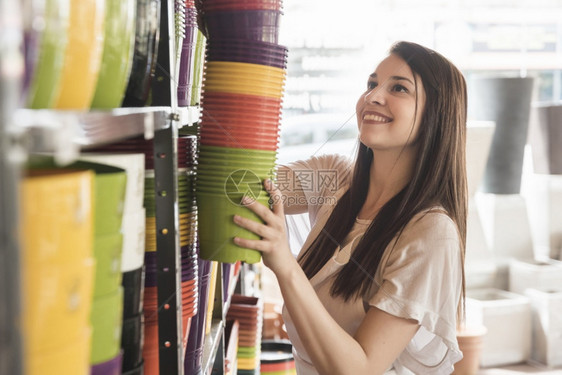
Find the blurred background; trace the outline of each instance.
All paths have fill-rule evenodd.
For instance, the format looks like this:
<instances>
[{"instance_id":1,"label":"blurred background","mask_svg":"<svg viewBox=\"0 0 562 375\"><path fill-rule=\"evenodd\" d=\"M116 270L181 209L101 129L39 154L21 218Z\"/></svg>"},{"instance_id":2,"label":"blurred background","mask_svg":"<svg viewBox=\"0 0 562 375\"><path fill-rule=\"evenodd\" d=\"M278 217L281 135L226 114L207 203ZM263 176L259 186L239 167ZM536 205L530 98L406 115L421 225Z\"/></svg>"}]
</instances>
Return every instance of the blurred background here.
<instances>
[{"instance_id":1,"label":"blurred background","mask_svg":"<svg viewBox=\"0 0 562 375\"><path fill-rule=\"evenodd\" d=\"M535 77L534 101L552 102L562 100L562 0L350 0L343 2L331 0L286 0L280 39L290 49L284 111L284 117L281 153L281 162L310 154L327 153L337 149L346 154L345 148L355 143L341 141L356 138L356 123L353 117L356 100L364 90L366 79L395 41L404 40L416 42L436 50L454 62L464 73L470 88L472 76L487 73ZM323 123L326 128L321 131L317 130L316 123Z\"/></svg>"}]
</instances>

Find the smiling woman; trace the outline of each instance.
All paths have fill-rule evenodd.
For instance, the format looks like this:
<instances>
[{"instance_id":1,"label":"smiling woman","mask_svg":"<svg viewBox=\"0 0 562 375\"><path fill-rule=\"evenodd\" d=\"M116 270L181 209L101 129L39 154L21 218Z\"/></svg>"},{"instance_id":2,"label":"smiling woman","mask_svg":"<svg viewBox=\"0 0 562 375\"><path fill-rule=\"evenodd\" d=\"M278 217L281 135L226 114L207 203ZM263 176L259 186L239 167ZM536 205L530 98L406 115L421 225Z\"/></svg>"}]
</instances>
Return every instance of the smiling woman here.
<instances>
[{"instance_id":1,"label":"smiling woman","mask_svg":"<svg viewBox=\"0 0 562 375\"><path fill-rule=\"evenodd\" d=\"M415 142L425 102L425 95L423 85L418 75L415 75L405 61L397 55L392 54L382 61L375 72L370 75L367 86L367 90L358 100L356 108L361 142L373 150L378 149L394 150L401 153L403 158L415 156L415 150L413 146Z\"/></svg>"},{"instance_id":2,"label":"smiling woman","mask_svg":"<svg viewBox=\"0 0 562 375\"><path fill-rule=\"evenodd\" d=\"M456 339L457 315L462 305L464 289L464 251L466 239L466 208L467 202L465 160L466 88L462 74L440 54L414 43L402 42L395 45L369 78L367 90L356 103L360 143L355 161L340 156L325 155L279 167L278 177L283 176L283 184L275 187L267 181L266 187L272 196L273 210L252 202L245 202L266 224L259 224L235 215L236 224L260 236L257 240L234 238L238 245L262 252L264 262L276 275L284 301L283 316L293 347L298 375L335 374L382 374L392 367L399 374L451 374L454 363L462 358ZM287 240L284 214L309 213L312 229L296 260L292 255Z\"/></svg>"}]
</instances>

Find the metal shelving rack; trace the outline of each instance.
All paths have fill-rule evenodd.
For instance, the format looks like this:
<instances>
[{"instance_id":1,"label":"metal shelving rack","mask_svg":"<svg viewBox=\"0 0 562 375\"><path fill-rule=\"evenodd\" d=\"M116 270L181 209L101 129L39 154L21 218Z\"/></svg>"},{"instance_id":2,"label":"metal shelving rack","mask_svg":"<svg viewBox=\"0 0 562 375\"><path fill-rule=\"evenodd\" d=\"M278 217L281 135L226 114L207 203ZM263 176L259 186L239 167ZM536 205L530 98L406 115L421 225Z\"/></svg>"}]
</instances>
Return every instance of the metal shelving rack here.
<instances>
[{"instance_id":1,"label":"metal shelving rack","mask_svg":"<svg viewBox=\"0 0 562 375\"><path fill-rule=\"evenodd\" d=\"M0 142L0 214L2 218L0 225L0 297L13 302L0 307L0 336L2 347L0 354L0 374L23 375L20 335L17 323L20 315L19 300L20 293L17 236L17 189L22 164L29 153L51 153L59 164L64 164L75 160L82 148L114 142L133 136L143 135L147 139L154 138L156 213L158 260L158 287L159 303L162 308L159 313L160 373L183 375L183 362L180 332L181 328L181 294L176 293L181 275L179 271L179 247L177 191L177 128L192 124L199 119L198 110L193 108L178 108L175 98L176 87L174 58L175 48L172 36L174 28L173 16L174 0L162 0L162 12L160 53L169 54L169 58L164 57L159 63L160 72L167 77L167 81L156 77L155 89L168 84L167 94L160 95L152 102L161 103L159 107L129 108L119 108L108 111L71 111L18 109L20 77L0 75ZM0 0L0 16L3 33L14 30L4 30L6 24L17 26L14 38L2 38L1 68L18 61L20 65L15 71L22 71L23 59L21 55L22 27L16 23L8 23L4 17L18 18L17 3L6 0ZM10 133L6 124L14 124ZM9 72L15 70L1 69Z\"/></svg>"},{"instance_id":2,"label":"metal shelving rack","mask_svg":"<svg viewBox=\"0 0 562 375\"><path fill-rule=\"evenodd\" d=\"M17 141L17 137L10 125L13 112L16 108L19 95L23 62L19 58L20 41L23 36L21 25L8 19L15 14L16 18L20 14L19 3L6 0L0 0L0 58L0 237L0 301L4 301L0 307L0 375L12 374L17 375L23 375L21 335L19 330L20 310L20 288L17 201L18 203L17 185L21 160L21 153Z\"/></svg>"},{"instance_id":3,"label":"metal shelving rack","mask_svg":"<svg viewBox=\"0 0 562 375\"><path fill-rule=\"evenodd\" d=\"M134 108L118 108L106 111L71 111L18 109L20 76L0 75L0 220L0 298L14 302L0 306L0 374L23 375L22 348L18 324L20 313L19 301L20 291L18 232L17 222L18 202L17 189L21 168L27 156L32 153L50 153L59 164L70 163L78 157L81 149L118 141L143 134L146 139L154 139L155 183L159 317L159 369L161 374L183 375L183 362L181 306L181 293L177 293L181 284L181 269L178 222L179 216L177 197L177 145L178 129L183 126L190 126L199 120L199 108L178 108L176 95L177 85L176 47L174 11L175 0L162 0L158 65L153 83L152 107ZM223 290L222 266L218 268L214 309L211 333L204 339L203 374L222 374L224 367L224 336L225 318L230 299L222 296L232 296L238 278L232 279L230 291ZM22 39L15 38L7 45L4 38L1 45L0 68L15 61L22 65L20 44ZM18 3L7 0L0 0L0 21L19 15ZM3 33L10 31L6 29L5 22L0 24ZM15 33L21 34L21 25L16 25ZM17 55L19 59L11 60L10 52Z\"/></svg>"}]
</instances>

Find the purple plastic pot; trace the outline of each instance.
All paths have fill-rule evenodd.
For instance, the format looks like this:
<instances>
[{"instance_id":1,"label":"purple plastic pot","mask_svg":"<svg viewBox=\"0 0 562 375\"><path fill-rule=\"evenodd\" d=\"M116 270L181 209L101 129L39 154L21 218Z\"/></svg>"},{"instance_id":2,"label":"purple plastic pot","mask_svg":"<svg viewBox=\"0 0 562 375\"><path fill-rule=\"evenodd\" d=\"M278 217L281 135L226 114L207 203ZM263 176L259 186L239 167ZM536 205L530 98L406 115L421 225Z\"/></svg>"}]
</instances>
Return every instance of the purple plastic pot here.
<instances>
[{"instance_id":1,"label":"purple plastic pot","mask_svg":"<svg viewBox=\"0 0 562 375\"><path fill-rule=\"evenodd\" d=\"M156 272L147 272L145 276L145 284L144 282L145 289L151 287L156 287L157 285L157 277Z\"/></svg>"},{"instance_id":2,"label":"purple plastic pot","mask_svg":"<svg viewBox=\"0 0 562 375\"><path fill-rule=\"evenodd\" d=\"M145 271L146 273L151 272L155 272L157 269L157 256L156 252L151 251L149 252L145 252L144 256L145 262Z\"/></svg>"},{"instance_id":3,"label":"purple plastic pot","mask_svg":"<svg viewBox=\"0 0 562 375\"><path fill-rule=\"evenodd\" d=\"M230 282L230 272L232 265L231 263L224 263L222 264L223 270L222 268L223 276L223 302L226 302L228 298L228 293Z\"/></svg>"},{"instance_id":4,"label":"purple plastic pot","mask_svg":"<svg viewBox=\"0 0 562 375\"><path fill-rule=\"evenodd\" d=\"M217 56L224 57L228 57L232 56L235 57L250 56L258 58L275 59L282 61L287 61L287 55L282 52L251 50L242 51L239 49L230 49L225 47L224 49L214 48L210 48L207 52L207 59L212 58Z\"/></svg>"},{"instance_id":5,"label":"purple plastic pot","mask_svg":"<svg viewBox=\"0 0 562 375\"><path fill-rule=\"evenodd\" d=\"M187 273L182 273L182 282L183 282L196 279L198 277L193 272L189 272Z\"/></svg>"},{"instance_id":6,"label":"purple plastic pot","mask_svg":"<svg viewBox=\"0 0 562 375\"><path fill-rule=\"evenodd\" d=\"M197 257L197 250L196 246L192 245L188 246L181 247L181 253L182 257L191 257L195 258L196 261Z\"/></svg>"},{"instance_id":7,"label":"purple plastic pot","mask_svg":"<svg viewBox=\"0 0 562 375\"><path fill-rule=\"evenodd\" d=\"M122 353L119 354L119 355L112 359L108 361L98 364L91 366L91 375L121 375L121 371Z\"/></svg>"},{"instance_id":8,"label":"purple plastic pot","mask_svg":"<svg viewBox=\"0 0 562 375\"><path fill-rule=\"evenodd\" d=\"M276 58L267 58L257 56L245 55L241 55L237 56L233 55L224 55L218 54L216 55L211 55L207 57L207 61L222 61L229 62L227 61L235 62L239 62L255 64L264 65L275 67L282 69L287 69L287 60L280 60Z\"/></svg>"},{"instance_id":9,"label":"purple plastic pot","mask_svg":"<svg viewBox=\"0 0 562 375\"><path fill-rule=\"evenodd\" d=\"M197 12L196 8L186 8L185 17L186 25L189 26L197 27Z\"/></svg>"},{"instance_id":10,"label":"purple plastic pot","mask_svg":"<svg viewBox=\"0 0 562 375\"><path fill-rule=\"evenodd\" d=\"M206 314L208 299L210 282L211 262L206 260L199 260L198 267L199 271L198 275L200 280L198 292L198 305L199 307L198 312L192 319L187 343L186 354L184 364L184 371L186 375L200 374L201 370L202 351L203 349L205 328L206 324Z\"/></svg>"},{"instance_id":11,"label":"purple plastic pot","mask_svg":"<svg viewBox=\"0 0 562 375\"><path fill-rule=\"evenodd\" d=\"M21 7L23 9L32 10L22 14L23 26L23 44L24 66L24 74L22 82L22 98L26 97L29 88L33 77L39 56L40 37L41 37L40 33L37 29L33 27L33 20L37 15L38 7L30 0L22 0Z\"/></svg>"},{"instance_id":12,"label":"purple plastic pot","mask_svg":"<svg viewBox=\"0 0 562 375\"><path fill-rule=\"evenodd\" d=\"M267 10L246 10L242 11L233 11L207 12L204 16L207 32L210 40L214 40L226 38L248 39L262 41L272 43L278 43L279 26L282 13L281 11Z\"/></svg>"},{"instance_id":13,"label":"purple plastic pot","mask_svg":"<svg viewBox=\"0 0 562 375\"><path fill-rule=\"evenodd\" d=\"M184 375L202 375L202 356L203 352L202 348L192 351L187 351L185 355L184 366ZM195 316L192 320L192 325L194 320ZM189 345L189 338L188 343Z\"/></svg>"},{"instance_id":14,"label":"purple plastic pot","mask_svg":"<svg viewBox=\"0 0 562 375\"><path fill-rule=\"evenodd\" d=\"M247 53L262 53L273 54L277 56L288 57L288 48L282 45L255 40L237 39L229 38L227 39L209 40L207 51L212 52L228 51L229 52L242 54Z\"/></svg>"},{"instance_id":15,"label":"purple plastic pot","mask_svg":"<svg viewBox=\"0 0 562 375\"><path fill-rule=\"evenodd\" d=\"M196 26L190 25L185 27L185 35L183 41L180 62L179 78L177 91L178 101L178 105L184 107L189 105L191 101L192 83L193 79L192 75L194 63L194 56L196 44L196 35L197 31Z\"/></svg>"}]
</instances>

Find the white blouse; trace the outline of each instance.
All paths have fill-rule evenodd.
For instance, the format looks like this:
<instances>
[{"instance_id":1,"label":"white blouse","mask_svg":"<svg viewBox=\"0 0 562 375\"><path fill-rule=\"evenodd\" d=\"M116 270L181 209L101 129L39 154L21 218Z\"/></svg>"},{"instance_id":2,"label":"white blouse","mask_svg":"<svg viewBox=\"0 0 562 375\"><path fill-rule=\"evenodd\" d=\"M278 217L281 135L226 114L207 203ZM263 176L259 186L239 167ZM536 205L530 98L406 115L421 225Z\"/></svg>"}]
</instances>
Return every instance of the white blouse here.
<instances>
[{"instance_id":1,"label":"white blouse","mask_svg":"<svg viewBox=\"0 0 562 375\"><path fill-rule=\"evenodd\" d=\"M385 250L378 269L374 276L370 294L362 299L357 299L346 302L340 297L331 297L330 290L333 280L330 276L337 272L349 261L355 247L371 222L358 219L341 247L336 248L333 257L310 281L327 311L345 331L354 336L364 317L369 306L374 306L392 315L418 321L420 327L411 341L392 365L397 374L450 374L453 370L453 365L462 358L456 338L457 307L459 303L462 284L462 269L458 231L452 220L440 210L428 210L417 215L407 224L398 240L394 238ZM332 170L337 172L337 189L332 185L327 188L304 192L310 202L327 200L310 199L322 196L341 197L348 187L352 166L349 160L339 155L326 155L287 165L293 170ZM318 375L286 309L283 308L283 317L293 349L298 375ZM302 249L306 249L318 235L326 222L334 206L329 204L309 205L309 215L312 229Z\"/></svg>"}]
</instances>

